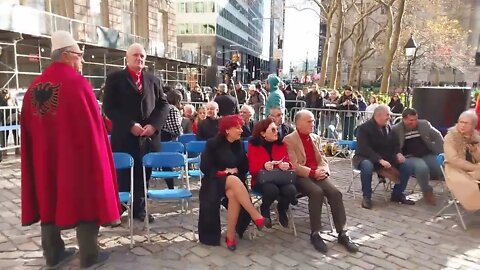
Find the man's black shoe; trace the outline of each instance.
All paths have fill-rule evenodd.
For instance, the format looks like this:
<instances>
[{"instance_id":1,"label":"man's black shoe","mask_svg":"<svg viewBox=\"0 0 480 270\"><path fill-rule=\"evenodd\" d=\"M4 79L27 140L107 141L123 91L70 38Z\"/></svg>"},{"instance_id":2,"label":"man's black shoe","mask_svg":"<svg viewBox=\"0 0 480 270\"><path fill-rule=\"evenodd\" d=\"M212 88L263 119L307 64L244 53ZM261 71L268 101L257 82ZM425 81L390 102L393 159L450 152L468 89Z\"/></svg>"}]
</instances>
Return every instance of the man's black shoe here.
<instances>
[{"instance_id":1,"label":"man's black shoe","mask_svg":"<svg viewBox=\"0 0 480 270\"><path fill-rule=\"evenodd\" d=\"M393 202L397 202L402 204L411 205L415 205L415 202L406 198L406 196L402 194L401 195L397 195L392 193L390 201L391 200Z\"/></svg>"},{"instance_id":2,"label":"man's black shoe","mask_svg":"<svg viewBox=\"0 0 480 270\"><path fill-rule=\"evenodd\" d=\"M320 234L320 232L313 232L310 237L311 242L315 249L320 252L325 254L326 253L328 252L328 248L324 241L323 240Z\"/></svg>"},{"instance_id":3,"label":"man's black shoe","mask_svg":"<svg viewBox=\"0 0 480 270\"><path fill-rule=\"evenodd\" d=\"M348 252L353 253L359 252L358 251L359 249L358 245L353 242L345 232L343 232L338 235L338 243L344 246Z\"/></svg>"},{"instance_id":4,"label":"man's black shoe","mask_svg":"<svg viewBox=\"0 0 480 270\"><path fill-rule=\"evenodd\" d=\"M140 221L145 221L145 217L146 213L144 212L137 215L134 215L134 218ZM150 214L149 213L148 218L149 223L152 223L154 221L154 217Z\"/></svg>"},{"instance_id":5,"label":"man's black shoe","mask_svg":"<svg viewBox=\"0 0 480 270\"><path fill-rule=\"evenodd\" d=\"M283 228L288 228L289 222L289 221L286 209L283 208L278 206L277 204L277 208L279 217L279 222Z\"/></svg>"},{"instance_id":6,"label":"man's black shoe","mask_svg":"<svg viewBox=\"0 0 480 270\"><path fill-rule=\"evenodd\" d=\"M371 198L368 198L364 197L362 201L361 206L366 209L371 209L372 207L372 203Z\"/></svg>"}]
</instances>

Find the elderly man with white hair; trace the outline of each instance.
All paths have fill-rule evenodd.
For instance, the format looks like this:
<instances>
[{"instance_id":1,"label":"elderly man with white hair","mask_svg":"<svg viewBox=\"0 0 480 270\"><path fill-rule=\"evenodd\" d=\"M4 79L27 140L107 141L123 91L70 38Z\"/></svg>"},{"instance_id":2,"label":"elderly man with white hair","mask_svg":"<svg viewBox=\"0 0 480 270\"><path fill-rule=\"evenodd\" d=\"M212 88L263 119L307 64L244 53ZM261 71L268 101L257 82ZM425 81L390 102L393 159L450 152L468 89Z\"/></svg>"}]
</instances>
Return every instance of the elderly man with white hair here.
<instances>
[{"instance_id":1,"label":"elderly man with white hair","mask_svg":"<svg viewBox=\"0 0 480 270\"><path fill-rule=\"evenodd\" d=\"M475 211L480 209L480 134L476 129L478 118L474 110L470 110L462 113L459 118L457 123L454 127L450 128L445 138L444 144L445 162L445 179L447 186L466 210Z\"/></svg>"},{"instance_id":2,"label":"elderly man with white hair","mask_svg":"<svg viewBox=\"0 0 480 270\"><path fill-rule=\"evenodd\" d=\"M145 72L145 66L146 52L141 44L135 43L130 46L126 52L127 68L111 73L106 78L103 108L105 113L112 122L111 144L113 152L127 152L134 158L134 191L133 214L134 218L143 221L146 217L143 179L142 158L146 153L160 151L160 144L161 138L160 133L169 113L169 105L163 92L161 80L152 74ZM118 173L120 191L130 191L130 175L127 171ZM151 169L146 169L146 179L150 179ZM153 223L153 216L149 215L149 220Z\"/></svg>"},{"instance_id":3,"label":"elderly man with white hair","mask_svg":"<svg viewBox=\"0 0 480 270\"><path fill-rule=\"evenodd\" d=\"M296 185L298 191L308 196L308 205L311 231L310 240L316 250L326 254L328 247L323 240L321 236L321 218L322 206L326 197L331 207L332 215L336 230L338 234L338 243L345 247L348 251L353 253L358 251L358 247L348 236L346 230L346 215L341 192L335 186L329 177L331 173L327 162L322 150L320 136L313 133L315 125L315 121L312 112L305 110L301 110L295 116L296 131L286 136L283 141L287 147L288 156L297 176Z\"/></svg>"},{"instance_id":4,"label":"elderly man with white hair","mask_svg":"<svg viewBox=\"0 0 480 270\"><path fill-rule=\"evenodd\" d=\"M250 106L245 104L241 107L240 111L240 115L244 121L244 125L242 127L242 131L241 138L249 138L252 134L254 126L254 122L253 120L255 112L253 108Z\"/></svg>"},{"instance_id":5,"label":"elderly man with white hair","mask_svg":"<svg viewBox=\"0 0 480 270\"><path fill-rule=\"evenodd\" d=\"M47 269L57 269L76 253L74 248L66 248L61 236L61 230L75 228L79 247L80 267L87 268L105 262L108 258L108 252L99 252L98 239L99 226L120 224L118 191L113 160L106 132L91 84L79 73L83 60L83 53L69 32L61 31L52 33L52 63L33 81L25 95L21 116L21 194L22 226L28 226L40 222L41 232L41 243L46 263Z\"/></svg>"},{"instance_id":6,"label":"elderly man with white hair","mask_svg":"<svg viewBox=\"0 0 480 270\"><path fill-rule=\"evenodd\" d=\"M190 104L187 104L183 106L183 116L181 124L183 131L184 134L193 133L193 124L195 116L195 113L196 111L194 106Z\"/></svg>"},{"instance_id":7,"label":"elderly man with white hair","mask_svg":"<svg viewBox=\"0 0 480 270\"><path fill-rule=\"evenodd\" d=\"M409 205L415 204L412 200L408 200L403 193L407 187L408 181L413 171L413 164L405 162L405 158L401 153L398 139L396 135L392 132L390 124L390 108L385 105L379 105L374 111L373 117L358 128L358 133L357 140L358 144L353 161L353 165L361 171L360 176L362 185L363 199L361 204L363 208L372 209L372 200L371 202L372 189L371 185L373 172L375 171L388 178L395 183L391 196L391 201Z\"/></svg>"}]
</instances>

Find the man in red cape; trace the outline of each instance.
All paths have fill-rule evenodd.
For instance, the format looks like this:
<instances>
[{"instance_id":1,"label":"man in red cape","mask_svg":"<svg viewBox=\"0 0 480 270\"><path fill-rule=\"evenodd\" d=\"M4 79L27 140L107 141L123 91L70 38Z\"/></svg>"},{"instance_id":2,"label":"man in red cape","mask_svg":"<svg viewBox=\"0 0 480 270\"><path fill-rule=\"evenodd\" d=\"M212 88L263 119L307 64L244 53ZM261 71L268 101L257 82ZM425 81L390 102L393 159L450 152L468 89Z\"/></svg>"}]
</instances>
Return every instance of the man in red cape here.
<instances>
[{"instance_id":1,"label":"man in red cape","mask_svg":"<svg viewBox=\"0 0 480 270\"><path fill-rule=\"evenodd\" d=\"M76 228L81 267L86 267L105 262L109 253L99 252L97 241L99 226L120 224L119 212L120 208L114 163L107 135L93 91L87 80L80 73L83 60L83 53L75 41L68 32L59 31L52 34L52 63L40 76L35 79L25 94L21 116L21 173L22 225L27 226L40 221L41 226L42 246L48 268L55 268L75 255L75 249L66 249L60 233L62 229Z\"/></svg>"}]
</instances>

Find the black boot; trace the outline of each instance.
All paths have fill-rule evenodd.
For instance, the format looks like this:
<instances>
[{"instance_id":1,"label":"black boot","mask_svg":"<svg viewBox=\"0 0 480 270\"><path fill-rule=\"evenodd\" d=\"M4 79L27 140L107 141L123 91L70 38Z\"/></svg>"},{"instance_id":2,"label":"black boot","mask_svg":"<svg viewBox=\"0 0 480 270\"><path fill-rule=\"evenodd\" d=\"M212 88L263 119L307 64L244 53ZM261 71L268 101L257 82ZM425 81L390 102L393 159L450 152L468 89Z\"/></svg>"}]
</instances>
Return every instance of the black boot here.
<instances>
[{"instance_id":1,"label":"black boot","mask_svg":"<svg viewBox=\"0 0 480 270\"><path fill-rule=\"evenodd\" d=\"M260 211L262 216L265 218L264 223L265 227L268 228L272 228L272 222L270 216L270 205L265 205L267 204L263 203L262 204L260 207Z\"/></svg>"},{"instance_id":2,"label":"black boot","mask_svg":"<svg viewBox=\"0 0 480 270\"><path fill-rule=\"evenodd\" d=\"M290 204L286 204L280 201L277 205L278 216L279 222L280 223L282 227L287 228L289 224L289 221L287 213L289 205Z\"/></svg>"}]
</instances>

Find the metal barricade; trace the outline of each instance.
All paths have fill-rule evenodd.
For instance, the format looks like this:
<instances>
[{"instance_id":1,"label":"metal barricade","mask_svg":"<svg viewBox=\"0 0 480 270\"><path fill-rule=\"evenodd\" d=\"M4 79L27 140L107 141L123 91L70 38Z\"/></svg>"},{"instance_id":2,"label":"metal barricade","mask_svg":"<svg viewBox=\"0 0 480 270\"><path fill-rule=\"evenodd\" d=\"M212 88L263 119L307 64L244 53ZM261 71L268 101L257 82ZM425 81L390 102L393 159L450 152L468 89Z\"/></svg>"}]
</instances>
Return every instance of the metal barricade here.
<instances>
[{"instance_id":1,"label":"metal barricade","mask_svg":"<svg viewBox=\"0 0 480 270\"><path fill-rule=\"evenodd\" d=\"M11 149L15 149L20 148L20 112L21 108L16 106L2 106L0 109L0 151L3 151Z\"/></svg>"},{"instance_id":2,"label":"metal barricade","mask_svg":"<svg viewBox=\"0 0 480 270\"><path fill-rule=\"evenodd\" d=\"M206 102L189 102L183 101L180 103L184 106L185 105L193 105L196 111L197 110L201 107L206 105L208 103Z\"/></svg>"},{"instance_id":3,"label":"metal barricade","mask_svg":"<svg viewBox=\"0 0 480 270\"><path fill-rule=\"evenodd\" d=\"M355 140L358 127L373 117L373 112L340 110L334 109L326 109L306 108L314 114L315 122L315 133L328 140ZM305 108L295 107L290 110L292 111L288 119L291 124L294 125L294 118L296 113ZM393 125L402 119L400 114L391 114L391 121Z\"/></svg>"}]
</instances>

